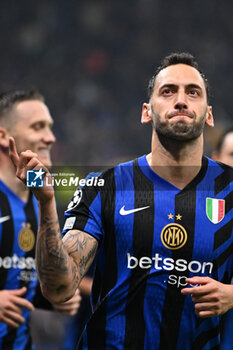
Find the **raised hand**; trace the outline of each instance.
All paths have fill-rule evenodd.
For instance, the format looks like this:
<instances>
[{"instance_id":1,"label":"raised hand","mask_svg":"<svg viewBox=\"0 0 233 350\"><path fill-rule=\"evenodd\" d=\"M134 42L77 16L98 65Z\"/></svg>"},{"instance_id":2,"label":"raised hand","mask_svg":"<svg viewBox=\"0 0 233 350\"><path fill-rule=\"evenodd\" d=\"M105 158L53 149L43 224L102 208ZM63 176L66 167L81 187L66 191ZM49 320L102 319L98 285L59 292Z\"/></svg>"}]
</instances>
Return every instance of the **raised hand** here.
<instances>
[{"instance_id":1,"label":"raised hand","mask_svg":"<svg viewBox=\"0 0 233 350\"><path fill-rule=\"evenodd\" d=\"M9 155L16 169L16 176L24 183L26 183L26 174L27 170L37 170L42 169L44 173L44 186L42 187L30 188L36 197L40 202L46 202L53 198L54 194L53 187L46 184L51 184L51 176L48 170L40 161L37 154L29 150L20 153L19 155L16 148L15 142L13 137L10 137L9 150Z\"/></svg>"},{"instance_id":2,"label":"raised hand","mask_svg":"<svg viewBox=\"0 0 233 350\"><path fill-rule=\"evenodd\" d=\"M26 287L22 287L22 288L14 290L4 290L0 291L0 321L5 323L10 326L17 328L23 323L24 323L26 318L22 317L22 308L26 308L31 311L35 310L33 304L23 297L27 290Z\"/></svg>"}]
</instances>

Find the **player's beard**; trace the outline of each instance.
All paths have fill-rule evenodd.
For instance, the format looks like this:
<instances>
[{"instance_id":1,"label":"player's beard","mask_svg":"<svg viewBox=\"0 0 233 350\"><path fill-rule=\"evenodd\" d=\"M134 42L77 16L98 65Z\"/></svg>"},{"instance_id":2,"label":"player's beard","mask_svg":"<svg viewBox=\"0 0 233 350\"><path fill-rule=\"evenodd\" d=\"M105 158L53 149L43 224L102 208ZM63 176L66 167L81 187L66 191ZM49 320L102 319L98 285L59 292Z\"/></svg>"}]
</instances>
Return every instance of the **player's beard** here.
<instances>
[{"instance_id":1,"label":"player's beard","mask_svg":"<svg viewBox=\"0 0 233 350\"><path fill-rule=\"evenodd\" d=\"M161 116L155 113L151 105L153 123L153 127L155 131L159 137L163 137L169 139L180 141L190 141L198 138L203 132L205 124L207 108L204 114L197 120L195 116L192 112L183 111L184 114L189 114L192 119L192 123L187 123L183 120L176 122L172 123L172 120L168 117L164 120L162 120ZM176 111L179 112L183 113L181 111Z\"/></svg>"}]
</instances>

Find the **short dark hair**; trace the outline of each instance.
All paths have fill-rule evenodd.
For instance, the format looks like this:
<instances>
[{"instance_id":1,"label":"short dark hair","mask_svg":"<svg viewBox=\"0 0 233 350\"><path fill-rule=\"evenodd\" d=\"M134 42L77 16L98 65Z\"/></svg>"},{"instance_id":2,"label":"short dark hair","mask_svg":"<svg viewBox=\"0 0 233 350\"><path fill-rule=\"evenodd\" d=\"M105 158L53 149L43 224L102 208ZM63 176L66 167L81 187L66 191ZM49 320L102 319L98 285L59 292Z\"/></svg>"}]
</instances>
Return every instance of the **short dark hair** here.
<instances>
[{"instance_id":1,"label":"short dark hair","mask_svg":"<svg viewBox=\"0 0 233 350\"><path fill-rule=\"evenodd\" d=\"M148 94L149 100L151 99L153 92L156 78L160 71L169 66L179 64L185 64L194 67L200 74L204 81L205 87L206 88L207 100L209 100L209 87L208 82L205 76L199 68L199 66L194 56L187 52L183 52L179 53L172 53L166 56L161 62L161 63L156 70L155 73L150 80L148 86Z\"/></svg>"},{"instance_id":2,"label":"short dark hair","mask_svg":"<svg viewBox=\"0 0 233 350\"><path fill-rule=\"evenodd\" d=\"M216 150L214 150L218 153L220 153L222 149L223 144L227 135L231 133L233 133L233 127L226 129L222 134L219 139L216 146Z\"/></svg>"},{"instance_id":3,"label":"short dark hair","mask_svg":"<svg viewBox=\"0 0 233 350\"><path fill-rule=\"evenodd\" d=\"M0 118L12 109L15 104L21 102L29 100L38 100L44 102L44 96L36 89L29 89L27 90L13 90L5 92L0 93Z\"/></svg>"}]
</instances>

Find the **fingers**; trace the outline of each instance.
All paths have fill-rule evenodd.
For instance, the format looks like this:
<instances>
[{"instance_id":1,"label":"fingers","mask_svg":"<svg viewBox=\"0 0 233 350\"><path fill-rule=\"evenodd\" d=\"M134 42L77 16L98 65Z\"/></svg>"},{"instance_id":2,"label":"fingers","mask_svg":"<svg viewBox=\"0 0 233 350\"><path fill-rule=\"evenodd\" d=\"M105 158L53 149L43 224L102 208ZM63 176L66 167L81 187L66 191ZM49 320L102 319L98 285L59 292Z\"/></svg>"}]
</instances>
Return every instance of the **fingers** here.
<instances>
[{"instance_id":1,"label":"fingers","mask_svg":"<svg viewBox=\"0 0 233 350\"><path fill-rule=\"evenodd\" d=\"M79 289L77 289L74 296L70 299L64 303L59 305L73 305L80 304L80 303L82 299L82 297L81 297Z\"/></svg>"},{"instance_id":2,"label":"fingers","mask_svg":"<svg viewBox=\"0 0 233 350\"><path fill-rule=\"evenodd\" d=\"M80 289L78 288L77 287L74 297L77 296L79 296L81 299Z\"/></svg>"},{"instance_id":3,"label":"fingers","mask_svg":"<svg viewBox=\"0 0 233 350\"><path fill-rule=\"evenodd\" d=\"M25 294L27 290L27 288L25 287L21 287L23 288L13 290L9 290L8 292L13 295L17 296L21 296Z\"/></svg>"},{"instance_id":4,"label":"fingers","mask_svg":"<svg viewBox=\"0 0 233 350\"><path fill-rule=\"evenodd\" d=\"M80 304L80 302L75 304L69 305L68 305L65 303L59 304L55 304L53 305L55 310L62 314L71 316L76 314L79 308Z\"/></svg>"},{"instance_id":5,"label":"fingers","mask_svg":"<svg viewBox=\"0 0 233 350\"><path fill-rule=\"evenodd\" d=\"M31 311L35 308L34 307L28 300L24 299L23 295L26 293L27 289L26 287L22 287L22 288L15 290L6 290L2 291L1 298L1 306L0 304L1 309L0 316L1 322L3 322L10 326L14 327L18 327L23 323L25 322L25 318L22 315L22 308L25 307Z\"/></svg>"},{"instance_id":6,"label":"fingers","mask_svg":"<svg viewBox=\"0 0 233 350\"><path fill-rule=\"evenodd\" d=\"M21 151L20 157L17 151L15 142L13 137L10 137L9 142L9 155L14 165L17 170L16 172L16 176L25 182L26 180L26 170L31 169L36 169L42 165L38 159L38 155L29 150L22 152ZM46 172L48 171L46 168Z\"/></svg>"},{"instance_id":7,"label":"fingers","mask_svg":"<svg viewBox=\"0 0 233 350\"><path fill-rule=\"evenodd\" d=\"M200 286L198 287L193 287L185 288L181 290L181 293L185 295L198 295L200 296L208 293L212 290L209 288L204 287L206 286Z\"/></svg>"},{"instance_id":8,"label":"fingers","mask_svg":"<svg viewBox=\"0 0 233 350\"><path fill-rule=\"evenodd\" d=\"M187 278L186 282L190 284L198 284L200 285L188 288L181 289L181 293L185 295L190 295L192 300L195 305L195 312L198 316L203 318L208 317L213 317L225 313L229 308L231 302L232 296L232 285L225 285L220 282L208 277L195 277L193 278Z\"/></svg>"},{"instance_id":9,"label":"fingers","mask_svg":"<svg viewBox=\"0 0 233 350\"><path fill-rule=\"evenodd\" d=\"M195 277L191 278L187 278L186 281L188 283L191 285L199 285L197 286L187 288L183 288L181 291L182 294L187 295L198 295L200 296L209 293L213 291L212 279L208 277Z\"/></svg>"},{"instance_id":10,"label":"fingers","mask_svg":"<svg viewBox=\"0 0 233 350\"><path fill-rule=\"evenodd\" d=\"M66 302L58 304L53 304L54 308L59 312L66 315L72 316L76 314L80 306L80 303L82 299L80 293L79 289L77 289L74 296Z\"/></svg>"},{"instance_id":11,"label":"fingers","mask_svg":"<svg viewBox=\"0 0 233 350\"><path fill-rule=\"evenodd\" d=\"M217 307L215 303L212 303L208 302L206 303L196 303L195 306L195 311L199 313L199 312L204 311L217 310Z\"/></svg>"},{"instance_id":12,"label":"fingers","mask_svg":"<svg viewBox=\"0 0 233 350\"><path fill-rule=\"evenodd\" d=\"M208 311L201 311L198 313L196 314L201 318L206 318L213 317L218 315L219 314Z\"/></svg>"},{"instance_id":13,"label":"fingers","mask_svg":"<svg viewBox=\"0 0 233 350\"><path fill-rule=\"evenodd\" d=\"M195 306L195 312L198 316L203 318L208 317L213 317L221 314L221 308L215 303L208 302L206 303L196 303Z\"/></svg>"},{"instance_id":14,"label":"fingers","mask_svg":"<svg viewBox=\"0 0 233 350\"><path fill-rule=\"evenodd\" d=\"M15 304L19 306L19 307L23 307L29 310L29 311L33 311L35 309L32 303L30 302L26 299L18 297L15 297L15 301L14 299Z\"/></svg>"},{"instance_id":15,"label":"fingers","mask_svg":"<svg viewBox=\"0 0 233 350\"><path fill-rule=\"evenodd\" d=\"M22 309L15 304L12 303L10 306L9 305L7 309L6 307L7 312L11 311L20 315L22 314Z\"/></svg>"},{"instance_id":16,"label":"fingers","mask_svg":"<svg viewBox=\"0 0 233 350\"><path fill-rule=\"evenodd\" d=\"M71 316L76 314L79 308L80 304L79 302L78 304L70 306L71 305L59 304L54 305L55 310L62 314Z\"/></svg>"},{"instance_id":17,"label":"fingers","mask_svg":"<svg viewBox=\"0 0 233 350\"><path fill-rule=\"evenodd\" d=\"M186 278L186 282L192 284L206 284L210 282L211 280L211 278L209 277L202 277L197 276L188 278Z\"/></svg>"},{"instance_id":18,"label":"fingers","mask_svg":"<svg viewBox=\"0 0 233 350\"><path fill-rule=\"evenodd\" d=\"M15 142L13 137L10 137L9 140L9 155L16 169L18 167L19 161L19 157L16 147Z\"/></svg>"},{"instance_id":19,"label":"fingers","mask_svg":"<svg viewBox=\"0 0 233 350\"><path fill-rule=\"evenodd\" d=\"M211 300L213 302L219 302L219 298L217 292L213 291L212 292L204 294L199 295L195 294L192 294L191 297L193 302L198 303L196 302L203 303L207 302Z\"/></svg>"},{"instance_id":20,"label":"fingers","mask_svg":"<svg viewBox=\"0 0 233 350\"><path fill-rule=\"evenodd\" d=\"M25 318L21 316L22 315L18 313L13 311L9 311L3 315L1 319L1 321L5 323L10 326L17 328L22 324L25 323Z\"/></svg>"},{"instance_id":21,"label":"fingers","mask_svg":"<svg viewBox=\"0 0 233 350\"><path fill-rule=\"evenodd\" d=\"M9 154L16 169L16 176L26 185L27 173L28 170L39 170L43 169L44 172L36 175L35 179L42 175L44 176L44 185L38 188L33 184L31 189L33 193L41 204L50 201L54 199L54 190L52 185L51 176L48 170L40 161L37 154L29 150L20 153L20 156L18 155L14 139L10 138L9 150Z\"/></svg>"},{"instance_id":22,"label":"fingers","mask_svg":"<svg viewBox=\"0 0 233 350\"><path fill-rule=\"evenodd\" d=\"M187 278L186 277L186 282L192 285L204 285L209 283L213 280L209 277L203 277L195 276L197 277Z\"/></svg>"},{"instance_id":23,"label":"fingers","mask_svg":"<svg viewBox=\"0 0 233 350\"><path fill-rule=\"evenodd\" d=\"M7 291L12 295L12 302L16 307L16 305L20 307L24 307L31 311L35 310L33 304L26 299L22 297L20 296L22 296L26 293L27 289L26 287L22 287L22 288L15 290L11 290ZM16 309L15 310L16 312Z\"/></svg>"},{"instance_id":24,"label":"fingers","mask_svg":"<svg viewBox=\"0 0 233 350\"><path fill-rule=\"evenodd\" d=\"M30 169L34 169L35 168L40 164L37 158L37 154L32 152L28 150L29 151L21 152L17 169L16 174L16 176L24 182L26 182L26 171Z\"/></svg>"}]
</instances>

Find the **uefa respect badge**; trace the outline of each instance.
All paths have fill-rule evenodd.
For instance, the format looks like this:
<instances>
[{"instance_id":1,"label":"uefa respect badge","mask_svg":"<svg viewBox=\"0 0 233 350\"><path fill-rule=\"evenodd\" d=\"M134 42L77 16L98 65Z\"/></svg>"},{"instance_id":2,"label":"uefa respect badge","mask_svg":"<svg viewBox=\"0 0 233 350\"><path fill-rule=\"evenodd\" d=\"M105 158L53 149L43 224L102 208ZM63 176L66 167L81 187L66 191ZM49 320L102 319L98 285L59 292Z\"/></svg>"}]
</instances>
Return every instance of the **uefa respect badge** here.
<instances>
[{"instance_id":1,"label":"uefa respect badge","mask_svg":"<svg viewBox=\"0 0 233 350\"><path fill-rule=\"evenodd\" d=\"M36 188L39 187L43 187L44 185L44 176L45 172L41 169L37 170L27 170L26 177L26 186L28 187L32 187Z\"/></svg>"}]
</instances>

